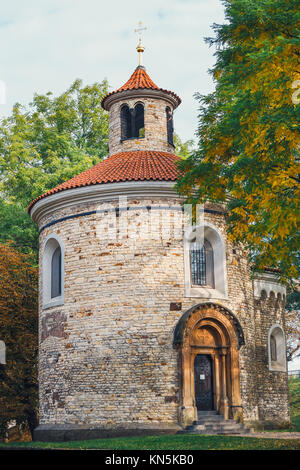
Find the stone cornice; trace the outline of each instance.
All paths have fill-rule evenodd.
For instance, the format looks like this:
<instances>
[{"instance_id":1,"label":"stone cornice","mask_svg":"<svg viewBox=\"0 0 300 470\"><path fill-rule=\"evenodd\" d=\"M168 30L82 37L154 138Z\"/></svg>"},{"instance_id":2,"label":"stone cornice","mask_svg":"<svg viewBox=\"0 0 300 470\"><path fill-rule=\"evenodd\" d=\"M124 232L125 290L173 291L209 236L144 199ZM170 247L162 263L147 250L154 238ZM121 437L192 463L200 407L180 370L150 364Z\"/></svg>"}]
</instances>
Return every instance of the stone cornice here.
<instances>
[{"instance_id":1,"label":"stone cornice","mask_svg":"<svg viewBox=\"0 0 300 470\"><path fill-rule=\"evenodd\" d=\"M173 199L181 199L174 189L174 182L162 181L133 181L125 182L101 184L72 189L56 193L36 202L30 211L30 215L35 223L39 226L42 217L49 216L62 209L77 206L81 204L96 203L118 200L122 196L126 196L131 199L136 198L138 199L167 197Z\"/></svg>"},{"instance_id":2,"label":"stone cornice","mask_svg":"<svg viewBox=\"0 0 300 470\"><path fill-rule=\"evenodd\" d=\"M132 90L120 91L107 97L103 103L104 109L109 111L110 108L114 103L128 99L138 99L147 98L162 99L170 103L175 110L180 103L180 102L177 96L162 90L152 89L134 89Z\"/></svg>"},{"instance_id":3,"label":"stone cornice","mask_svg":"<svg viewBox=\"0 0 300 470\"><path fill-rule=\"evenodd\" d=\"M265 272L263 273L259 273L255 274L253 279L254 293L254 298L260 298L262 291L266 292L268 298L270 294L273 291L276 297L279 294L286 295L286 289L284 285L282 285L278 276L278 273Z\"/></svg>"}]
</instances>

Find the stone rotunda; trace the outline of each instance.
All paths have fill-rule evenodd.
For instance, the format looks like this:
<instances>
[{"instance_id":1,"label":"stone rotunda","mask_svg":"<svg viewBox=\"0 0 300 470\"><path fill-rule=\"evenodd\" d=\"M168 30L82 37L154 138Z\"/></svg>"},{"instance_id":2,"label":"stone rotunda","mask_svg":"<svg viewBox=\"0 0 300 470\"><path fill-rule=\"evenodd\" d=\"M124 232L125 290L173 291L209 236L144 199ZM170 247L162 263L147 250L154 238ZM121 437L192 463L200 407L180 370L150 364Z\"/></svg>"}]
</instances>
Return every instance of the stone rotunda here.
<instances>
[{"instance_id":1,"label":"stone rotunda","mask_svg":"<svg viewBox=\"0 0 300 470\"><path fill-rule=\"evenodd\" d=\"M199 415L208 416L211 411L227 420L242 422L246 426L256 422L289 422L289 413L284 324L285 289L278 283L276 270L268 270L253 278L246 254L240 246L233 246L226 237L225 207L207 203L202 209L199 221L193 227L174 188L178 173L173 136L173 113L182 100L174 93L158 87L140 64L125 85L104 97L102 107L109 112L109 156L98 164L42 195L29 205L29 214L39 227L40 246L39 301L39 367L40 423L34 434L37 440L56 440L142 433L177 432L198 421Z\"/></svg>"}]
</instances>

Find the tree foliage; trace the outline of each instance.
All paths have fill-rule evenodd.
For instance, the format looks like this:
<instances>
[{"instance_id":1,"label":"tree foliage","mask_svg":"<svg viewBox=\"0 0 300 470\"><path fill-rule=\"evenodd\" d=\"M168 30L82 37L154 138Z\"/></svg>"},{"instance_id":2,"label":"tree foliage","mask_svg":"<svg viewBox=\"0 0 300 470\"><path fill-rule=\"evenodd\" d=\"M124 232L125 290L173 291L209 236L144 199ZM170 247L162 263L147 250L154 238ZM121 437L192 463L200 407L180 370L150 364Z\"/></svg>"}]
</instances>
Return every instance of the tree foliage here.
<instances>
[{"instance_id":1,"label":"tree foliage","mask_svg":"<svg viewBox=\"0 0 300 470\"><path fill-rule=\"evenodd\" d=\"M81 80L76 80L69 89L58 97L54 97L50 92L45 95L35 95L33 101L26 109L17 103L14 107L11 116L2 120L0 127L0 193L2 197L0 204L0 241L12 240L15 246L22 251L36 253L37 247L37 229L28 216L26 209L28 205L33 199L102 160L108 151L108 114L101 108L101 100L108 90L108 85L106 81L83 87Z\"/></svg>"},{"instance_id":2,"label":"tree foliage","mask_svg":"<svg viewBox=\"0 0 300 470\"><path fill-rule=\"evenodd\" d=\"M299 232L297 228L299 221L299 136L300 104L293 103L292 96L296 80L300 78L300 55L299 36L300 14L298 0L225 0L224 4L227 23L222 25L213 25L216 37L207 39L208 43L217 47L215 65L210 72L215 80L216 87L214 92L206 96L198 94L200 109L198 134L199 146L192 156L179 164L184 175L177 184L178 192L187 195L188 202L201 203L207 200L228 203L228 226L229 236L233 241L246 243L257 270L262 270L265 265L280 267L283 281L299 276Z\"/></svg>"},{"instance_id":3,"label":"tree foliage","mask_svg":"<svg viewBox=\"0 0 300 470\"><path fill-rule=\"evenodd\" d=\"M195 144L193 140L191 139L184 142L180 139L179 135L175 133L174 136L175 151L176 155L181 157L183 159L190 157L194 149Z\"/></svg>"},{"instance_id":4,"label":"tree foliage","mask_svg":"<svg viewBox=\"0 0 300 470\"><path fill-rule=\"evenodd\" d=\"M294 360L300 357L300 288L298 284L287 296L286 314L285 318L286 322L285 330L287 335L287 350L288 360Z\"/></svg>"},{"instance_id":5,"label":"tree foliage","mask_svg":"<svg viewBox=\"0 0 300 470\"><path fill-rule=\"evenodd\" d=\"M37 406L38 402L37 369L36 363L38 346L37 323L38 318L37 285L37 270L31 266L26 255L22 254L8 245L0 244L0 339L6 343L6 364L0 366L0 427L3 431L11 420L15 420L17 425L27 425L31 431L37 424Z\"/></svg>"}]
</instances>

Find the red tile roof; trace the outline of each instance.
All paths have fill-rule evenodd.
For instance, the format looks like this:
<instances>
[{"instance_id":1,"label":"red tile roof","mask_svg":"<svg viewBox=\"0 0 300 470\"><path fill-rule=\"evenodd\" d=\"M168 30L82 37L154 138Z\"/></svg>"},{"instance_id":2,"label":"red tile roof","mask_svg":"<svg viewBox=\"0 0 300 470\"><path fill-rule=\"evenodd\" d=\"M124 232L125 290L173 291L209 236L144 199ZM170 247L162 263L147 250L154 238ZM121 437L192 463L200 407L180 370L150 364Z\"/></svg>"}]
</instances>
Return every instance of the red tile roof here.
<instances>
[{"instance_id":1,"label":"red tile roof","mask_svg":"<svg viewBox=\"0 0 300 470\"><path fill-rule=\"evenodd\" d=\"M160 89L151 79L144 68L137 68L133 73L127 82L121 87L117 90L114 92L117 92L135 89L141 88L156 89Z\"/></svg>"},{"instance_id":2,"label":"red tile roof","mask_svg":"<svg viewBox=\"0 0 300 470\"><path fill-rule=\"evenodd\" d=\"M176 163L180 159L173 154L155 151L133 151L131 152L122 152L115 155L111 156L89 169L43 194L32 201L28 208L29 212L37 201L51 195L62 191L96 184L113 183L129 181L155 180L164 181L176 181L179 174Z\"/></svg>"},{"instance_id":3,"label":"red tile roof","mask_svg":"<svg viewBox=\"0 0 300 470\"><path fill-rule=\"evenodd\" d=\"M139 89L147 89L158 90L164 92L173 96L178 100L178 106L181 102L181 99L173 92L163 89L157 86L151 79L147 73L144 67L140 66L135 69L135 70L127 82L123 86L116 90L106 95L102 100L102 106L104 107L105 100L112 95L124 91Z\"/></svg>"}]
</instances>

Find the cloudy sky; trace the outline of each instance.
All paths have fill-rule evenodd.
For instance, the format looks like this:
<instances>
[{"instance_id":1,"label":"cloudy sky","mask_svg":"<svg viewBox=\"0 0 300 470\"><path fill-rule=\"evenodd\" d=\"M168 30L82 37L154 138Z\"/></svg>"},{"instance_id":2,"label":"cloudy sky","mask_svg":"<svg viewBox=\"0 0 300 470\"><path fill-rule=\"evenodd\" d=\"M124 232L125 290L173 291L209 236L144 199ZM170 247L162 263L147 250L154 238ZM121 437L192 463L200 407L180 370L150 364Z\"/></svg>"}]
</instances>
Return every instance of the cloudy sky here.
<instances>
[{"instance_id":1,"label":"cloudy sky","mask_svg":"<svg viewBox=\"0 0 300 470\"><path fill-rule=\"evenodd\" d=\"M107 78L112 88L116 89L125 83L137 65L138 57L136 50L138 39L134 29L140 20L147 28L142 39L146 49L144 55L144 63L150 76L158 86L174 91L182 98L182 103L175 115L175 128L183 140L194 138L197 122L197 102L193 96L195 92L207 93L213 89L213 82L207 72L214 62L213 51L204 41L204 37L212 35L211 25L215 22L220 24L225 20L221 0L156 0L146 2L139 0L109 0L11 0L1 2L0 13L0 43L1 47L0 66L0 80L6 84L6 97L5 104L0 104L0 116L9 114L15 101L24 104L30 103L34 93L44 93L51 91L57 95L67 89L76 78L81 78L86 85Z\"/></svg>"}]
</instances>

